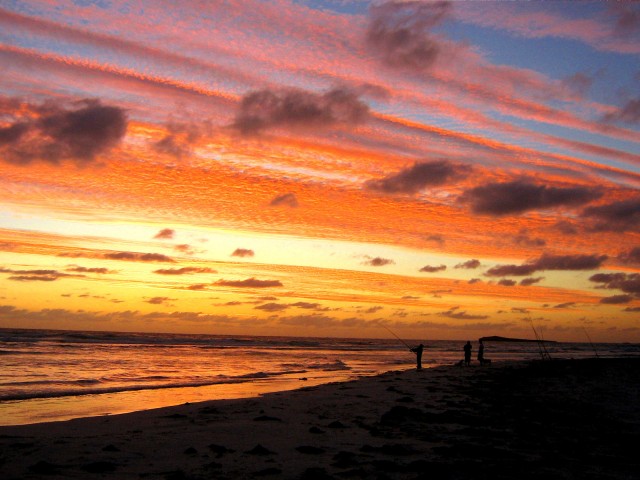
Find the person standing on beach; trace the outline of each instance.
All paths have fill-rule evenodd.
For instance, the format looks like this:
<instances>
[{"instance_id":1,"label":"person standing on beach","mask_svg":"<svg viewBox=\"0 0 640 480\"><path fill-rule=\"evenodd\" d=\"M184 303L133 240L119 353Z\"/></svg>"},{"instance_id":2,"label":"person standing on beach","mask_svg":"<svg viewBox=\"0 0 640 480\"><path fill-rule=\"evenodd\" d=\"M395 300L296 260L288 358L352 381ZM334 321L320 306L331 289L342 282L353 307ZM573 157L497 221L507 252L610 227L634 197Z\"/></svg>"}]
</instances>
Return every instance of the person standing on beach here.
<instances>
[{"instance_id":1,"label":"person standing on beach","mask_svg":"<svg viewBox=\"0 0 640 480\"><path fill-rule=\"evenodd\" d=\"M417 346L413 348L410 349L410 351L416 354L417 370L421 370L422 368L422 357L424 346L422 343Z\"/></svg>"},{"instance_id":2,"label":"person standing on beach","mask_svg":"<svg viewBox=\"0 0 640 480\"><path fill-rule=\"evenodd\" d=\"M479 348L477 356L478 362L479 360L480 365L484 365L484 347L482 339L479 339Z\"/></svg>"},{"instance_id":3,"label":"person standing on beach","mask_svg":"<svg viewBox=\"0 0 640 480\"><path fill-rule=\"evenodd\" d=\"M470 366L471 359L472 347L470 341L467 341L467 342L464 347L464 361L466 366Z\"/></svg>"}]
</instances>

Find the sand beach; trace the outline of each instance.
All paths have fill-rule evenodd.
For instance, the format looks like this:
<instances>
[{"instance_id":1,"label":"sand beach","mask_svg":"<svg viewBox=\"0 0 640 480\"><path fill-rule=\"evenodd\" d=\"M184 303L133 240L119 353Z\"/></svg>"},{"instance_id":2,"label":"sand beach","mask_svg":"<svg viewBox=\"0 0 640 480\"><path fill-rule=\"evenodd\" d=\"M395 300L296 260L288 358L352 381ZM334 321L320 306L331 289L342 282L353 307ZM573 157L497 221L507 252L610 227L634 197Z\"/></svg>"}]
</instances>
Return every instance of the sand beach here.
<instances>
[{"instance_id":1,"label":"sand beach","mask_svg":"<svg viewBox=\"0 0 640 480\"><path fill-rule=\"evenodd\" d=\"M462 479L531 478L636 479L640 462L636 451L640 433L640 358L596 359L496 363L482 367L445 366L431 369L398 371L352 381L269 394L256 398L205 402L118 415L0 428L0 477L6 480L53 478L164 479L169 480L263 478L307 479L353 478L358 479Z\"/></svg>"}]
</instances>

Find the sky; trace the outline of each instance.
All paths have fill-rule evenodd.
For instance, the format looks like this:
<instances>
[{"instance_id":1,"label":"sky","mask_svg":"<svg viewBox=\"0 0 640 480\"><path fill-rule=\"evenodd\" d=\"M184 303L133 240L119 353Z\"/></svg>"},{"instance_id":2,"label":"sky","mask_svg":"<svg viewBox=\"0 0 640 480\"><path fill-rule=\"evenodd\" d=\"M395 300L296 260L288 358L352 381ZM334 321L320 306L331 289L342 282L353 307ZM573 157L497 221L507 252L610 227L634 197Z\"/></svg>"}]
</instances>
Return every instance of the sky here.
<instances>
[{"instance_id":1,"label":"sky","mask_svg":"<svg viewBox=\"0 0 640 480\"><path fill-rule=\"evenodd\" d=\"M268 0L218 1L22 1L2 0L0 10L0 327L192 333L387 338L390 332L407 339L470 339L491 335L565 341L640 342L640 2Z\"/></svg>"}]
</instances>

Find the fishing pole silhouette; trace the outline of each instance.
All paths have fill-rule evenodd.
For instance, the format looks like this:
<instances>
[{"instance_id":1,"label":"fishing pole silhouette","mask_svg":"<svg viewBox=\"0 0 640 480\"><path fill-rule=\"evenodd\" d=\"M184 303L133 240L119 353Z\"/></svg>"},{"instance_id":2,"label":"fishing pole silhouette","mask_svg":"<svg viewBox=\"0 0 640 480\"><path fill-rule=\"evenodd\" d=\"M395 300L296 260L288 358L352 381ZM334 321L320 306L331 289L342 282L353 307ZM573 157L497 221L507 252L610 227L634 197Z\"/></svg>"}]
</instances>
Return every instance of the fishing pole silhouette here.
<instances>
[{"instance_id":1,"label":"fishing pole silhouette","mask_svg":"<svg viewBox=\"0 0 640 480\"><path fill-rule=\"evenodd\" d=\"M383 325L383 329L384 328L395 337L403 344L409 349L411 350L412 347L411 347L405 342L397 335L391 330L387 327Z\"/></svg>"}]
</instances>

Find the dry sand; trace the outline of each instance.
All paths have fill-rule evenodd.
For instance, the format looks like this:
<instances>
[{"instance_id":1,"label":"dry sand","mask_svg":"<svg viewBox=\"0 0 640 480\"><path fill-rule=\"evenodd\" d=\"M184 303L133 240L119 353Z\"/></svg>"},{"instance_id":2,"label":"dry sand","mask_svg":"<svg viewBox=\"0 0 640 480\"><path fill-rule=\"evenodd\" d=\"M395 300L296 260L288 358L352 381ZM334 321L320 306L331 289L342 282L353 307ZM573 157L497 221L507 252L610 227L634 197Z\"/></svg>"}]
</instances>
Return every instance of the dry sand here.
<instances>
[{"instance_id":1,"label":"dry sand","mask_svg":"<svg viewBox=\"0 0 640 480\"><path fill-rule=\"evenodd\" d=\"M421 478L434 479L537 479L544 478L591 479L636 479L640 471L640 358L636 359L600 359L510 363L465 368L455 366L387 373L380 376L268 395L259 398L200 403L134 413L36 425L0 428L0 476L3 480L39 478L180 479L230 479L253 478L318 479L338 478L389 479Z\"/></svg>"}]
</instances>

